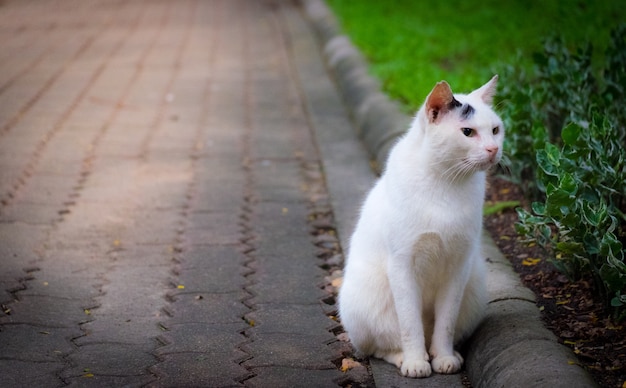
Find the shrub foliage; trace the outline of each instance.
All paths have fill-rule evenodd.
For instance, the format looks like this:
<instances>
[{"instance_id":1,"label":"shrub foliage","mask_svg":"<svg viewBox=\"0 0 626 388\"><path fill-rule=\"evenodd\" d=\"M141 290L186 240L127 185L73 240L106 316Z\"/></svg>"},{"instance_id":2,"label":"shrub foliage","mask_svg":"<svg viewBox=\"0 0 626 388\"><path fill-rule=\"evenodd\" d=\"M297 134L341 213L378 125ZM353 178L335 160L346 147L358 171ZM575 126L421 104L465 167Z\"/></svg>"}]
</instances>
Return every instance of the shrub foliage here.
<instances>
[{"instance_id":1,"label":"shrub foliage","mask_svg":"<svg viewBox=\"0 0 626 388\"><path fill-rule=\"evenodd\" d=\"M614 310L618 319L626 318L626 267L624 249L626 245L626 111L626 23L611 32L611 43L602 58L600 66L594 66L592 45L584 44L573 50L569 49L561 39L554 37L545 42L545 51L534 56L535 70L530 73L516 73L512 66L505 76L507 86L500 95L503 114L508 130L505 147L508 158L504 163L511 179L522 187L528 197L533 201L530 209L518 209L519 221L517 228L519 233L548 250L556 267L573 278L590 274L596 282L596 288Z\"/></svg>"}]
</instances>

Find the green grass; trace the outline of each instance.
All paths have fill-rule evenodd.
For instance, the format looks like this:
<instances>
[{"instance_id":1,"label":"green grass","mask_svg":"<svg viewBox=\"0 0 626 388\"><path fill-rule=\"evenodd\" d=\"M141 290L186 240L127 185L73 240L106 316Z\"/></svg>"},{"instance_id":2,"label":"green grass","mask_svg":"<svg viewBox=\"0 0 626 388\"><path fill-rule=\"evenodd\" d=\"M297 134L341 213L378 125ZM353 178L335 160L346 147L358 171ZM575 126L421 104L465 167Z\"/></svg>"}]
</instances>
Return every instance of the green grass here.
<instances>
[{"instance_id":1,"label":"green grass","mask_svg":"<svg viewBox=\"0 0 626 388\"><path fill-rule=\"evenodd\" d=\"M591 40L602 54L609 38L609 30L620 22L626 20L626 8L620 0L579 0L466 0L462 1L384 0L325 0L337 16L344 30L370 61L372 74L381 80L387 93L404 104L408 111L416 110L437 81L444 79L448 81L455 92L468 92L488 81L494 73L502 74L505 67L511 65L526 69L532 68L532 52L541 51L543 39L557 32L572 46L584 40Z\"/></svg>"}]
</instances>

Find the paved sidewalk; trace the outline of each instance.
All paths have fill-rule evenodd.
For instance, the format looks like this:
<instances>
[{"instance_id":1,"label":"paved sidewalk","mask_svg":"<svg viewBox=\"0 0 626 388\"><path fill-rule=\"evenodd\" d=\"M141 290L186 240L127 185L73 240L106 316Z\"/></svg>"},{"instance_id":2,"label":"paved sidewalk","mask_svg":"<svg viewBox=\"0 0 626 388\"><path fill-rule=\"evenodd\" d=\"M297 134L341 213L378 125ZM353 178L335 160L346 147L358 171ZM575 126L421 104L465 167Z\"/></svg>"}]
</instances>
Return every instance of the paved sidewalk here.
<instances>
[{"instance_id":1,"label":"paved sidewalk","mask_svg":"<svg viewBox=\"0 0 626 388\"><path fill-rule=\"evenodd\" d=\"M8 1L0 3L0 282L0 387L112 386L335 386L344 376L333 362L341 359L342 346L332 334L334 301L324 289L329 268L338 264L339 247L315 141L292 58L288 21L302 30L306 23L292 2L236 0L193 1Z\"/></svg>"}]
</instances>

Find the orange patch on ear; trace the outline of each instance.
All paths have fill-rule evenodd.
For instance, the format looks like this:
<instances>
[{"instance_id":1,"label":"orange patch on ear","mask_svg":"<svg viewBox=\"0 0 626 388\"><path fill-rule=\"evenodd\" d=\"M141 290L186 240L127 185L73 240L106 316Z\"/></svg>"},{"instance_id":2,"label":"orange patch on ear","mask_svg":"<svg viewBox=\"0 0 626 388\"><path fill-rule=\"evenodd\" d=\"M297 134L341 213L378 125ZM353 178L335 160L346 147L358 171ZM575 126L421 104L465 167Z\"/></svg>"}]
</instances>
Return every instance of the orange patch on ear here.
<instances>
[{"instance_id":1,"label":"orange patch on ear","mask_svg":"<svg viewBox=\"0 0 626 388\"><path fill-rule=\"evenodd\" d=\"M435 86L427 98L426 107L427 116L430 123L435 123L448 111L451 104L454 99L452 91L449 85L446 81L440 81Z\"/></svg>"}]
</instances>

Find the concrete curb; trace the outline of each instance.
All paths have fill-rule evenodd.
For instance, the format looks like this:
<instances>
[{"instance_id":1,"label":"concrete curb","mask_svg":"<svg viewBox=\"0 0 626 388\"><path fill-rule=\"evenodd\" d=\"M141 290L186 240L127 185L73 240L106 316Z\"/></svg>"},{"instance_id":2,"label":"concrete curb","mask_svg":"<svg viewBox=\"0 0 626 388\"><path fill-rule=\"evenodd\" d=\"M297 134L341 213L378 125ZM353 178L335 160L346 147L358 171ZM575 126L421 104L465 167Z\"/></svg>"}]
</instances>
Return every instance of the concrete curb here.
<instances>
[{"instance_id":1,"label":"concrete curb","mask_svg":"<svg viewBox=\"0 0 626 388\"><path fill-rule=\"evenodd\" d=\"M345 35L341 35L337 24L323 1L313 1L303 0L302 3L306 13L312 23L321 43L325 59L334 76L343 97L357 126L357 134L363 141L367 149L378 164L379 170L383 169L390 149L397 138L405 132L411 121L409 117L401 113L399 105L382 93L379 82L368 74L366 61L358 50Z\"/></svg>"},{"instance_id":2,"label":"concrete curb","mask_svg":"<svg viewBox=\"0 0 626 388\"><path fill-rule=\"evenodd\" d=\"M483 238L484 254L488 262L488 287L490 294L490 301L485 321L465 346L467 373L474 387L588 387L596 385L588 374L579 364L571 350L557 342L557 338L542 324L533 292L523 286L507 259L501 254L490 237L486 233ZM388 154L395 141L408 128L411 118L401 112L398 105L381 92L379 83L368 75L366 61L346 36L342 35L332 14L322 0L301 0L303 8L316 33L328 67L334 78L357 127L357 134L382 171ZM385 381L385 377L380 378L376 376L380 368L373 368L376 381Z\"/></svg>"}]
</instances>

